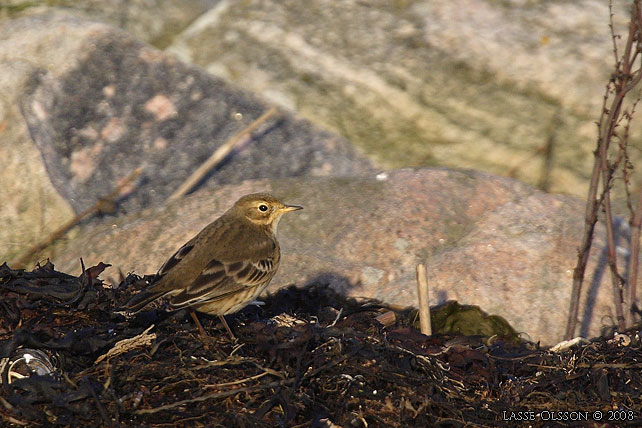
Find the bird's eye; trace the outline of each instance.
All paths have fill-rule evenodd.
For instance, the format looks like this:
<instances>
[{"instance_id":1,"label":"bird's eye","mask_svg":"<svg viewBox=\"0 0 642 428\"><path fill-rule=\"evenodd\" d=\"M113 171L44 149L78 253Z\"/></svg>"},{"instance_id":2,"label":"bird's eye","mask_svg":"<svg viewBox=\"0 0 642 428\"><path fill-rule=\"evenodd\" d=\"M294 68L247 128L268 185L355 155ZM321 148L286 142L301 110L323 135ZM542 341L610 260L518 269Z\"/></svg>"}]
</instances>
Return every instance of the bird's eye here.
<instances>
[{"instance_id":1,"label":"bird's eye","mask_svg":"<svg viewBox=\"0 0 642 428\"><path fill-rule=\"evenodd\" d=\"M268 206L264 204L260 204L262 205L259 205L258 209L262 212L266 212L268 210Z\"/></svg>"}]
</instances>

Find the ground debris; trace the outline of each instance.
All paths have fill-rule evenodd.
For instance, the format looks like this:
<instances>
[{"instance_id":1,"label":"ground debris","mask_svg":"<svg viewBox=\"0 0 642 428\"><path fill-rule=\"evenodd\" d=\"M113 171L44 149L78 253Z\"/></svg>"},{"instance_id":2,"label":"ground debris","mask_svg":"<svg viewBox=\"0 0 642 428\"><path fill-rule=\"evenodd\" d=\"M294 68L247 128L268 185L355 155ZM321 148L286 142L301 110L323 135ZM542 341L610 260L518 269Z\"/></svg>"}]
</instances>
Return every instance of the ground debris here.
<instances>
[{"instance_id":1,"label":"ground debris","mask_svg":"<svg viewBox=\"0 0 642 428\"><path fill-rule=\"evenodd\" d=\"M106 264L86 269L79 278L60 273L49 262L29 273L0 265L0 355L2 372L0 399L0 426L191 427L218 426L251 427L447 427L560 426L640 426L642 347L638 330L630 330L615 337L599 338L554 353L528 342L447 335L424 336L412 327L414 319L412 310L399 310L371 300L347 299L320 283L303 289L288 287L266 298L263 307L250 306L228 320L239 341L232 342L215 317L199 316L211 337L201 337L186 311L168 312L161 303L130 318L117 311L119 306L149 279L130 275L117 288L104 287L98 276ZM55 371L51 375L19 374L9 378L6 373L15 354L48 356ZM384 312L391 321L385 325L378 321ZM153 324L153 335L146 330Z\"/></svg>"}]
</instances>

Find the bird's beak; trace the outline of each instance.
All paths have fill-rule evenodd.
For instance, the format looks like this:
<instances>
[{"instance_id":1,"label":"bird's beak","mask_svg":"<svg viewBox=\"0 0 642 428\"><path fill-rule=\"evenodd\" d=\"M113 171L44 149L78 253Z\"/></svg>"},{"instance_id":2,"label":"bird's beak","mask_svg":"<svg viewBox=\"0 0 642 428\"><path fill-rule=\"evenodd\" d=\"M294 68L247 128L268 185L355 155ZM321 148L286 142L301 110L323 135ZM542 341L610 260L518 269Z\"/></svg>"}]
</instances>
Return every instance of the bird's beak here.
<instances>
[{"instance_id":1,"label":"bird's beak","mask_svg":"<svg viewBox=\"0 0 642 428\"><path fill-rule=\"evenodd\" d=\"M284 213L294 211L303 209L303 207L302 206L292 205L287 205L280 209L280 211Z\"/></svg>"}]
</instances>

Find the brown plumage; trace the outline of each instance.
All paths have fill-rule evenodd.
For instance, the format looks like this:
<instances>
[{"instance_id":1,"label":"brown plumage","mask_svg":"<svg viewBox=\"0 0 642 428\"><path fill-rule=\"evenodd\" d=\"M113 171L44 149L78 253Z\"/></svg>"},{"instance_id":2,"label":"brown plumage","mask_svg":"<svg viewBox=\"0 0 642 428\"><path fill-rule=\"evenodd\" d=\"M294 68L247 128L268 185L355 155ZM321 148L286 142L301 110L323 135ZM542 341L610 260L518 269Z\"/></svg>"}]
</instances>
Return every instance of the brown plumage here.
<instances>
[{"instance_id":1,"label":"brown plumage","mask_svg":"<svg viewBox=\"0 0 642 428\"><path fill-rule=\"evenodd\" d=\"M133 296L122 308L136 313L149 303L163 296L170 296L169 303L175 309L188 307L204 313L219 315L227 328L223 315L234 313L255 299L267 286L278 269L280 258L280 248L275 235L279 220L284 213L301 209L300 206L286 205L267 193L256 193L241 197L226 213L210 224L184 245L162 265L157 275L157 279L144 290Z\"/></svg>"}]
</instances>

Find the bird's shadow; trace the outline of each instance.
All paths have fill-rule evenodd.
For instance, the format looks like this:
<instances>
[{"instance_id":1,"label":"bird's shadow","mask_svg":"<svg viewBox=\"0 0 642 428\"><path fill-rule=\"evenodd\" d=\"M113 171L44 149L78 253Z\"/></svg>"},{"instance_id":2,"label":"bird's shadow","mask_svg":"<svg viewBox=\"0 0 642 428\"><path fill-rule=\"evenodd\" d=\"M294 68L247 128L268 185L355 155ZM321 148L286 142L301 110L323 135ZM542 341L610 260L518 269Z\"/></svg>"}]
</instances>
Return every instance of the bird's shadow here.
<instances>
[{"instance_id":1,"label":"bird's shadow","mask_svg":"<svg viewBox=\"0 0 642 428\"><path fill-rule=\"evenodd\" d=\"M359 285L351 283L347 277L334 272L321 272L304 284L289 284L259 299L264 303L259 306L249 306L239 312L239 315L253 315L257 318L269 318L283 313L292 314L302 313L317 316L326 312L329 307L337 310L353 308L357 305L355 298L347 297L350 290Z\"/></svg>"}]
</instances>

